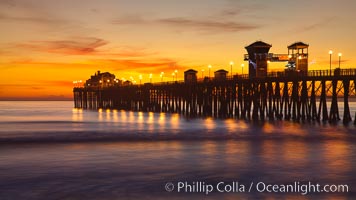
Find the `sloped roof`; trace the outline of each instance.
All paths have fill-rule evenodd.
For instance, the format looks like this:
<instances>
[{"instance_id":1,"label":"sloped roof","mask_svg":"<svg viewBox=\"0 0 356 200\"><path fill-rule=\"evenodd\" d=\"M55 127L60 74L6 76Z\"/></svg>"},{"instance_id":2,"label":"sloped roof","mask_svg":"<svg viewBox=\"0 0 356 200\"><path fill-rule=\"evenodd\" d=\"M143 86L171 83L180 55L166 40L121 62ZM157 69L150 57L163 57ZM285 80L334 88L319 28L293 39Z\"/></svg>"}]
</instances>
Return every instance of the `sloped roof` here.
<instances>
[{"instance_id":1,"label":"sloped roof","mask_svg":"<svg viewBox=\"0 0 356 200\"><path fill-rule=\"evenodd\" d=\"M257 41L245 47L246 48L253 48L251 47L256 48L257 46L257 48L261 47L265 47L263 48L268 47L272 47L272 45L270 44L268 44L262 41Z\"/></svg>"},{"instance_id":2,"label":"sloped roof","mask_svg":"<svg viewBox=\"0 0 356 200\"><path fill-rule=\"evenodd\" d=\"M214 72L216 73L219 72L217 73L222 72L227 73L229 72L223 69L221 69Z\"/></svg>"},{"instance_id":3,"label":"sloped roof","mask_svg":"<svg viewBox=\"0 0 356 200\"><path fill-rule=\"evenodd\" d=\"M302 42L296 42L288 46L288 49L295 49L308 48L309 46L309 45Z\"/></svg>"},{"instance_id":4,"label":"sloped roof","mask_svg":"<svg viewBox=\"0 0 356 200\"><path fill-rule=\"evenodd\" d=\"M197 71L193 69L188 69L190 70L187 70L183 73L197 73Z\"/></svg>"}]
</instances>

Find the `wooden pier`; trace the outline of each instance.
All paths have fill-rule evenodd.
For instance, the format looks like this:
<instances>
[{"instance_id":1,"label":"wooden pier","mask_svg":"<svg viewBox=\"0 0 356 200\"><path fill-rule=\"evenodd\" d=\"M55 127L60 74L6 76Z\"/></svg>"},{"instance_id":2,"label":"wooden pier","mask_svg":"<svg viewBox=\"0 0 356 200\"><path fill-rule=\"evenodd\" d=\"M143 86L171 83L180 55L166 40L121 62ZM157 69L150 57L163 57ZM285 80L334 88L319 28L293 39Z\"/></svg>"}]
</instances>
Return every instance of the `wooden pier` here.
<instances>
[{"instance_id":1,"label":"wooden pier","mask_svg":"<svg viewBox=\"0 0 356 200\"><path fill-rule=\"evenodd\" d=\"M192 117L203 117L231 118L253 120L270 120L319 121L335 123L341 119L346 124L352 121L349 105L349 97L356 96L356 69L338 69L336 70L316 70L301 74L295 71L285 72L268 73L266 77L257 77L251 78L246 75L230 77L223 80L219 80L207 77L193 82L183 82L177 81L173 82L151 83L132 85L92 86L74 87L74 108L93 109L105 108L114 109L120 109L133 111L177 113ZM339 115L338 99L343 98L343 116ZM327 102L331 101L329 108Z\"/></svg>"}]
</instances>

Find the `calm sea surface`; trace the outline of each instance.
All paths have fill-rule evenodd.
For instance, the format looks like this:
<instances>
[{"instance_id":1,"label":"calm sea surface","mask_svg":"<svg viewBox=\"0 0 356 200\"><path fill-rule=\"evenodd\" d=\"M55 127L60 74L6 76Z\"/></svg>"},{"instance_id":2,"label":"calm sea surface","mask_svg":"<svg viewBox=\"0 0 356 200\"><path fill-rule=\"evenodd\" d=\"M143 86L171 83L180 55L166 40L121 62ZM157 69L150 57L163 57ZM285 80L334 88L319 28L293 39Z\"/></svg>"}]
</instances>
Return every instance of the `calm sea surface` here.
<instances>
[{"instance_id":1,"label":"calm sea surface","mask_svg":"<svg viewBox=\"0 0 356 200\"><path fill-rule=\"evenodd\" d=\"M248 199L356 199L356 127L352 123L348 126L317 123L297 123L281 121L255 123L231 119L189 119L176 114L131 112L112 110L92 111L73 109L73 102L14 102L0 101L0 200L26 199L102 199L106 200L125 199ZM348 192L326 193L314 192L304 195L299 192L278 193L260 192L255 188L257 183L284 185L296 182L305 184L309 182L314 183L336 185L348 185ZM215 187L220 181L227 185L234 182L247 187L245 191L237 192L219 192L215 190L207 195L203 192L177 189L179 181L193 186L196 182ZM173 192L167 192L165 187L170 181L174 187ZM356 103L351 103L352 116L356 115ZM254 184L251 191L247 191L252 183Z\"/></svg>"}]
</instances>

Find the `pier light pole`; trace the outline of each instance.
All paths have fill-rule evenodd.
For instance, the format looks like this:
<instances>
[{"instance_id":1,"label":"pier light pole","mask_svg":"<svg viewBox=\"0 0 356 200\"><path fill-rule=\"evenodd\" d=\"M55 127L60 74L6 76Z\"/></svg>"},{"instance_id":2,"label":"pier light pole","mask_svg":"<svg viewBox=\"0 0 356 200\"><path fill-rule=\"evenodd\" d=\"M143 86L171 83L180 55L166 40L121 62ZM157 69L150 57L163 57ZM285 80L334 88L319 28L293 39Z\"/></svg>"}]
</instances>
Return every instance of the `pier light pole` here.
<instances>
[{"instance_id":1,"label":"pier light pole","mask_svg":"<svg viewBox=\"0 0 356 200\"><path fill-rule=\"evenodd\" d=\"M233 68L234 62L232 61L230 61L230 67L231 77L233 77L232 66Z\"/></svg>"},{"instance_id":2,"label":"pier light pole","mask_svg":"<svg viewBox=\"0 0 356 200\"><path fill-rule=\"evenodd\" d=\"M330 76L331 74L331 60L333 51L331 50L329 50L330 60Z\"/></svg>"},{"instance_id":3,"label":"pier light pole","mask_svg":"<svg viewBox=\"0 0 356 200\"><path fill-rule=\"evenodd\" d=\"M243 74L244 64L241 64L242 72L242 76Z\"/></svg>"},{"instance_id":4,"label":"pier light pole","mask_svg":"<svg viewBox=\"0 0 356 200\"><path fill-rule=\"evenodd\" d=\"M174 81L174 79L175 73L173 71L172 76L172 81Z\"/></svg>"},{"instance_id":5,"label":"pier light pole","mask_svg":"<svg viewBox=\"0 0 356 200\"><path fill-rule=\"evenodd\" d=\"M130 77L131 83L134 84L135 82L134 78L131 76Z\"/></svg>"},{"instance_id":6,"label":"pier light pole","mask_svg":"<svg viewBox=\"0 0 356 200\"><path fill-rule=\"evenodd\" d=\"M341 59L342 53L340 53L338 54L339 58L339 67L340 69Z\"/></svg>"},{"instance_id":7,"label":"pier light pole","mask_svg":"<svg viewBox=\"0 0 356 200\"><path fill-rule=\"evenodd\" d=\"M150 80L150 83L152 83L152 72L149 76Z\"/></svg>"},{"instance_id":8,"label":"pier light pole","mask_svg":"<svg viewBox=\"0 0 356 200\"><path fill-rule=\"evenodd\" d=\"M177 78L178 70L175 70L176 82L177 80Z\"/></svg>"},{"instance_id":9,"label":"pier light pole","mask_svg":"<svg viewBox=\"0 0 356 200\"><path fill-rule=\"evenodd\" d=\"M204 71L206 70L202 69L201 72L202 70L202 80L204 77Z\"/></svg>"},{"instance_id":10,"label":"pier light pole","mask_svg":"<svg viewBox=\"0 0 356 200\"><path fill-rule=\"evenodd\" d=\"M161 72L160 76L161 78L161 82L163 82L164 72Z\"/></svg>"},{"instance_id":11,"label":"pier light pole","mask_svg":"<svg viewBox=\"0 0 356 200\"><path fill-rule=\"evenodd\" d=\"M210 78L210 73L212 66L210 65L208 66L209 70L209 80Z\"/></svg>"},{"instance_id":12,"label":"pier light pole","mask_svg":"<svg viewBox=\"0 0 356 200\"><path fill-rule=\"evenodd\" d=\"M141 73L139 76L140 84L141 86L142 77Z\"/></svg>"}]
</instances>

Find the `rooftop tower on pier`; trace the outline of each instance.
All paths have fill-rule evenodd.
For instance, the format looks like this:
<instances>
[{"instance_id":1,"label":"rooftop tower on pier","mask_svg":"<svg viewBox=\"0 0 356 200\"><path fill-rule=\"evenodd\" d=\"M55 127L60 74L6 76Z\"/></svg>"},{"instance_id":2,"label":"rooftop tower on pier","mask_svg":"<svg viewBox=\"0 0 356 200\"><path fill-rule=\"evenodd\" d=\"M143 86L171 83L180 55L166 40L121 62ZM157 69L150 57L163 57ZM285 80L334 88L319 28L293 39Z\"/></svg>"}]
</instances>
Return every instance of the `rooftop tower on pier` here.
<instances>
[{"instance_id":1,"label":"rooftop tower on pier","mask_svg":"<svg viewBox=\"0 0 356 200\"><path fill-rule=\"evenodd\" d=\"M257 41L244 48L247 50L248 54L245 55L245 60L249 60L249 75L251 78L254 77L266 77L267 73L268 61L268 53L272 45L266 43L261 41Z\"/></svg>"}]
</instances>

